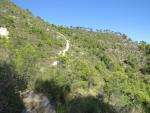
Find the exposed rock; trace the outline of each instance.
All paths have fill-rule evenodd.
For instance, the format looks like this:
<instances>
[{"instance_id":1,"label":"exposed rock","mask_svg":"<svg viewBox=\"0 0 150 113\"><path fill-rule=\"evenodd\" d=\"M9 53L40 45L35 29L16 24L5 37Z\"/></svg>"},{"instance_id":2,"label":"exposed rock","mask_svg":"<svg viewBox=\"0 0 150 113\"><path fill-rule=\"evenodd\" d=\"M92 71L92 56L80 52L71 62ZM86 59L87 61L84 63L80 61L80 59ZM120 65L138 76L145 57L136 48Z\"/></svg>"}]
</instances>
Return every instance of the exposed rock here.
<instances>
[{"instance_id":1,"label":"exposed rock","mask_svg":"<svg viewBox=\"0 0 150 113\"><path fill-rule=\"evenodd\" d=\"M7 28L0 27L0 36L7 39L10 37L8 37L9 33L7 29Z\"/></svg>"},{"instance_id":2,"label":"exposed rock","mask_svg":"<svg viewBox=\"0 0 150 113\"><path fill-rule=\"evenodd\" d=\"M58 62L59 61L54 61L52 64L52 66L57 66Z\"/></svg>"},{"instance_id":3,"label":"exposed rock","mask_svg":"<svg viewBox=\"0 0 150 113\"><path fill-rule=\"evenodd\" d=\"M56 113L55 108L55 106L51 104L48 98L42 94L41 93L37 93L32 91L26 91L28 92L24 92L20 94L23 100L23 101L25 108L22 112L23 113Z\"/></svg>"}]
</instances>

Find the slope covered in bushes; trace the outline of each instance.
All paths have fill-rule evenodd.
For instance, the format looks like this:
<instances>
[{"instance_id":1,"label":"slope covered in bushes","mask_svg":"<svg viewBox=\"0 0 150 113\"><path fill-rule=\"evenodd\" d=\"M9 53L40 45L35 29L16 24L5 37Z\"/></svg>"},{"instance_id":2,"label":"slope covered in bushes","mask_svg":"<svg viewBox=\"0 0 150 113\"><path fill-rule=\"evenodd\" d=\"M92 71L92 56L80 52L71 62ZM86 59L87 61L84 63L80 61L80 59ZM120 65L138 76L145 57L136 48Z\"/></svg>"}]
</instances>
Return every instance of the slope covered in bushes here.
<instances>
[{"instance_id":1,"label":"slope covered in bushes","mask_svg":"<svg viewBox=\"0 0 150 113\"><path fill-rule=\"evenodd\" d=\"M79 27L68 27L58 26L45 22L39 17L34 17L28 10L24 10L7 0L0 0L0 27L6 29L9 33L8 38L0 35L0 113L20 113L24 108L22 99L19 95L19 92L23 92L27 90L38 92L47 96L54 105L57 113L131 113L149 113L150 111L150 45L143 42L139 43L134 42L125 35L123 34L106 30L101 30L93 31L90 29ZM58 52L65 50L68 42L69 42L69 47L64 55ZM52 64L57 61L57 66Z\"/></svg>"}]
</instances>

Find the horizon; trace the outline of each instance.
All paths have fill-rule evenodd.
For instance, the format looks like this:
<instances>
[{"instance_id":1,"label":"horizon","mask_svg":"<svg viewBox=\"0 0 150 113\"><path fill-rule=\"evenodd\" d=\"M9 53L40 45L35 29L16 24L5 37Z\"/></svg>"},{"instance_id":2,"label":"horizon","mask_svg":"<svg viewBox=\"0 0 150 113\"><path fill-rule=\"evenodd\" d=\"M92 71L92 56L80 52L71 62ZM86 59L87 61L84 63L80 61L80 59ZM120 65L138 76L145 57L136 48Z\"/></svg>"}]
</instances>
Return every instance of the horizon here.
<instances>
[{"instance_id":1,"label":"horizon","mask_svg":"<svg viewBox=\"0 0 150 113\"><path fill-rule=\"evenodd\" d=\"M115 32L120 32L123 34L125 34L134 41L144 41L148 43L150 43L149 36L150 36L150 32L148 31L150 28L150 13L148 12L150 9L149 5L150 1L146 0L138 0L140 1L132 0L133 1L127 0L123 0L121 1L117 0L111 1L113 0L105 0L107 1L101 0L87 0L89 1L83 0L71 0L73 1L65 0L60 1L54 0L39 0L38 2L35 0L30 1L28 0L21 1L19 0L11 0L12 2L16 4L20 7L24 9L28 9L34 16L38 16L42 18L43 20L52 24L66 26L78 26L87 28L91 28L95 30L98 29L104 29L102 30L108 29Z\"/></svg>"}]
</instances>

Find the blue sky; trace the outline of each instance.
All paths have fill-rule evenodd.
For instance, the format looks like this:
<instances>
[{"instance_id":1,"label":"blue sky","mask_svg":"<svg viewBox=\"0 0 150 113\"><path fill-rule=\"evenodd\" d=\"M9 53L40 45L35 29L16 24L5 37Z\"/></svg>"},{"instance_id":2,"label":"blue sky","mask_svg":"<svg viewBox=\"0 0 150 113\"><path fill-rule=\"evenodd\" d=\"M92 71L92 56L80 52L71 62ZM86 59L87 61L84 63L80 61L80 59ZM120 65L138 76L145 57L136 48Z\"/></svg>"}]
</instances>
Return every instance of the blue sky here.
<instances>
[{"instance_id":1,"label":"blue sky","mask_svg":"<svg viewBox=\"0 0 150 113\"><path fill-rule=\"evenodd\" d=\"M109 29L118 32L124 33L126 34L135 41L138 41L143 40L149 43L150 43L150 0L11 0L15 3L23 8L28 9L36 16L39 16L44 19L44 20L57 25L76 26L89 27L95 29Z\"/></svg>"}]
</instances>

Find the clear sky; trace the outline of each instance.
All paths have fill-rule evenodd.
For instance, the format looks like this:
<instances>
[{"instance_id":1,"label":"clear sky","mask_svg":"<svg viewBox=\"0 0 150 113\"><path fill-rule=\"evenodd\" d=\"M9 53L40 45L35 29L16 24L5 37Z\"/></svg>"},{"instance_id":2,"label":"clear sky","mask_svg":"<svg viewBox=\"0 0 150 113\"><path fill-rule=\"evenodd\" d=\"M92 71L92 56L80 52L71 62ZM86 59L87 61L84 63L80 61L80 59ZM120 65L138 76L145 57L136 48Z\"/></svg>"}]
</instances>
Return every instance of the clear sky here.
<instances>
[{"instance_id":1,"label":"clear sky","mask_svg":"<svg viewBox=\"0 0 150 113\"><path fill-rule=\"evenodd\" d=\"M149 43L150 43L150 0L11 0L15 3L23 8L28 9L36 16L39 16L44 19L44 20L57 25L76 26L89 27L95 29L109 29L118 32L124 33L126 34L135 41L138 41L143 40Z\"/></svg>"}]
</instances>

